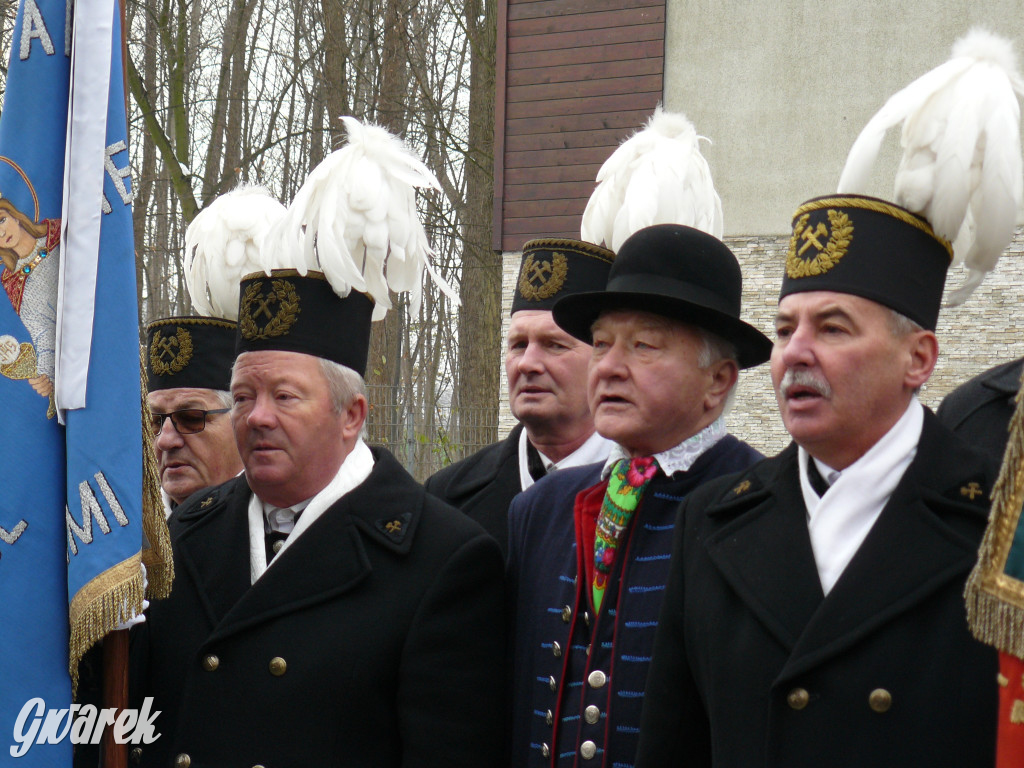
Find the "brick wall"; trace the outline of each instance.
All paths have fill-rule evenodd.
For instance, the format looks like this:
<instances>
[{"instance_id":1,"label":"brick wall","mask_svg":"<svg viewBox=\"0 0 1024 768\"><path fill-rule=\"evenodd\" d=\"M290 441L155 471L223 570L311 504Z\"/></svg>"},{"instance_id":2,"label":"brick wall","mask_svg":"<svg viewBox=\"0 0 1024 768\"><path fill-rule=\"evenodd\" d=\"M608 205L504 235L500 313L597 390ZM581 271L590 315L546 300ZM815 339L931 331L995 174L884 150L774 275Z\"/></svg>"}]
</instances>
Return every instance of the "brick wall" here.
<instances>
[{"instance_id":1,"label":"brick wall","mask_svg":"<svg viewBox=\"0 0 1024 768\"><path fill-rule=\"evenodd\" d=\"M995 270L961 307L943 309L937 331L941 353L935 372L921 394L922 403L934 409L945 395L959 384L993 365L1024 355L1024 333L1020 330L1024 319L1024 231L1019 229L1013 242ZM788 236L729 236L724 240L739 258L744 278L743 318L771 337ZM767 365L741 373L735 405L728 418L730 431L769 455L776 453L789 442L778 414ZM517 275L521 254L509 253L504 256L503 296L503 333L507 328L513 283ZM506 382L502 373L502 400L499 412L499 431L504 436L515 423L508 409ZM962 281L963 270L957 268L950 273L949 284L955 286Z\"/></svg>"}]
</instances>

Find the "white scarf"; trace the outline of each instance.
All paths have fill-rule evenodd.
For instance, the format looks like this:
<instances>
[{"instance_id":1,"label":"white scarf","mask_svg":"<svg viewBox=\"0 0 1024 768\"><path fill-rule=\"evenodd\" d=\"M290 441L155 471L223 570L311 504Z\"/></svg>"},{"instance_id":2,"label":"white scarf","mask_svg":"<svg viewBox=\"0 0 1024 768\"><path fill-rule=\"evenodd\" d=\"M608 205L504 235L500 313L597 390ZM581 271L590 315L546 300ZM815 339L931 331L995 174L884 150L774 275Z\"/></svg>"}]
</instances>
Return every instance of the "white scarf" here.
<instances>
[{"instance_id":1,"label":"white scarf","mask_svg":"<svg viewBox=\"0 0 1024 768\"><path fill-rule=\"evenodd\" d=\"M802 447L798 451L800 484L807 511L808 527L812 547L824 595L829 593L866 538L915 455L923 426L923 407L915 396L898 422L859 459L840 473L823 497L818 497L807 476L807 462L811 458ZM836 471L817 461L823 477L834 476Z\"/></svg>"}]
</instances>

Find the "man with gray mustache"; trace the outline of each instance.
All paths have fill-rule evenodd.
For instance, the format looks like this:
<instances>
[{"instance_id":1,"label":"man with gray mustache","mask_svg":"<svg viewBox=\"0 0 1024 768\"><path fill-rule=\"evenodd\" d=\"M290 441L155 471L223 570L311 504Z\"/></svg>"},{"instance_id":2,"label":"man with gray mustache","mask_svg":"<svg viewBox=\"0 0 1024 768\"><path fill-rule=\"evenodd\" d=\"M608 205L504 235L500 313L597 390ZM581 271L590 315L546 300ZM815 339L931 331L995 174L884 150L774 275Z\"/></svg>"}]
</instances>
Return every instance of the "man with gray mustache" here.
<instances>
[{"instance_id":1,"label":"man with gray mustache","mask_svg":"<svg viewBox=\"0 0 1024 768\"><path fill-rule=\"evenodd\" d=\"M636 768L682 765L727 768L891 765L965 766L994 764L997 656L968 633L962 594L984 528L991 481L985 459L953 435L916 399L937 361L936 324L951 248L920 216L880 199L846 195L810 200L797 210L776 319L771 375L782 419L794 442L778 456L703 486L688 497L679 512L670 571L647 681Z\"/></svg>"}]
</instances>

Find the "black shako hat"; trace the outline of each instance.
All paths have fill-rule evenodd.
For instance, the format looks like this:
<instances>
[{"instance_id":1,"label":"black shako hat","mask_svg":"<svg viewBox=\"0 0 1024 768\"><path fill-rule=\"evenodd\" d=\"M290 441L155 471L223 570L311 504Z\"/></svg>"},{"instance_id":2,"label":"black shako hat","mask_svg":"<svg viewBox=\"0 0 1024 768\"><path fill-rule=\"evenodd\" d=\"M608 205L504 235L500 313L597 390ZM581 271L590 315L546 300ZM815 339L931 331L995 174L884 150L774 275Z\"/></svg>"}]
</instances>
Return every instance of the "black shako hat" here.
<instances>
[{"instance_id":1,"label":"black shako hat","mask_svg":"<svg viewBox=\"0 0 1024 768\"><path fill-rule=\"evenodd\" d=\"M514 290L511 313L523 310L551 310L557 300L568 295L589 291L601 290L606 283L611 265L615 258L614 252L600 246L577 240L558 238L548 238L529 241L524 245L520 270Z\"/></svg>"},{"instance_id":2,"label":"black shako hat","mask_svg":"<svg viewBox=\"0 0 1024 768\"><path fill-rule=\"evenodd\" d=\"M236 353L268 350L300 352L336 362L364 375L367 362L374 301L364 294L354 291L344 298L339 297L321 272L309 271L304 277L293 269L271 270L270 275L259 272L247 275L241 280L237 344Z\"/></svg>"},{"instance_id":3,"label":"black shako hat","mask_svg":"<svg viewBox=\"0 0 1024 768\"><path fill-rule=\"evenodd\" d=\"M926 329L935 331L947 271L952 258L952 245L936 235L925 219L893 203L867 196L844 194L811 199L799 207L793 216L793 227L779 299L798 292L827 291L856 295L879 303L904 315Z\"/></svg>"},{"instance_id":4,"label":"black shako hat","mask_svg":"<svg viewBox=\"0 0 1024 768\"><path fill-rule=\"evenodd\" d=\"M231 321L209 317L172 317L155 320L148 324L145 356L149 391L176 388L203 388L226 391L230 389L231 370L235 357L235 343L237 324Z\"/></svg>"},{"instance_id":5,"label":"black shako hat","mask_svg":"<svg viewBox=\"0 0 1024 768\"><path fill-rule=\"evenodd\" d=\"M755 328L739 319L741 302L742 277L738 262L728 247L715 237L695 228L673 224L661 224L639 230L623 242L613 264L604 290L568 296L558 301L553 310L554 321L572 336L588 343L592 341L591 326L602 312L620 309L645 311L702 328L735 345L741 369L755 366L769 360L772 342Z\"/></svg>"}]
</instances>

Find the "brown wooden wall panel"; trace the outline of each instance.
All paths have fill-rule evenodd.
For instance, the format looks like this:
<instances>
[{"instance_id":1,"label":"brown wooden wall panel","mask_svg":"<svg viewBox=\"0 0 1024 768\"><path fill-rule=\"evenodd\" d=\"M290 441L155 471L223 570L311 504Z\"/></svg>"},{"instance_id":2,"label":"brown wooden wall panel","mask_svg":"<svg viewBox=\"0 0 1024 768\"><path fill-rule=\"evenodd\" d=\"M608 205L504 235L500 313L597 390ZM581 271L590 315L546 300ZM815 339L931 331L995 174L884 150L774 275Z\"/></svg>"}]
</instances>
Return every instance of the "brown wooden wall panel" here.
<instances>
[{"instance_id":1,"label":"brown wooden wall panel","mask_svg":"<svg viewBox=\"0 0 1024 768\"><path fill-rule=\"evenodd\" d=\"M610 111L599 114L588 113L580 115L564 114L546 117L530 117L506 121L506 134L508 138L533 134L551 134L572 131L596 130L601 128L620 129L620 135L627 135L628 129L637 127L637 111L632 107L624 111Z\"/></svg>"},{"instance_id":2,"label":"brown wooden wall panel","mask_svg":"<svg viewBox=\"0 0 1024 768\"><path fill-rule=\"evenodd\" d=\"M563 182L576 182L572 189L583 186L577 183L584 182L589 185L585 194L589 195L595 180L597 169L590 166L556 166L545 168L530 168L508 169L505 174L506 195L512 195L509 191L518 185L537 187Z\"/></svg>"},{"instance_id":3,"label":"brown wooden wall panel","mask_svg":"<svg viewBox=\"0 0 1024 768\"><path fill-rule=\"evenodd\" d=\"M571 32L581 32L592 35L602 30L624 27L643 27L653 23L664 22L664 6L590 13L569 14L516 21L509 19L508 30L510 40L516 37L525 37L544 36L554 34L564 35Z\"/></svg>"},{"instance_id":4,"label":"brown wooden wall panel","mask_svg":"<svg viewBox=\"0 0 1024 768\"><path fill-rule=\"evenodd\" d=\"M566 98L555 101L534 101L507 104L507 119L538 117L572 114L579 115L605 111L624 111L635 109L640 112L636 105L649 105L648 115L656 103L661 99L662 90L643 93L634 92L616 95L581 98ZM644 122L646 118L637 121L637 125Z\"/></svg>"},{"instance_id":5,"label":"brown wooden wall panel","mask_svg":"<svg viewBox=\"0 0 1024 768\"><path fill-rule=\"evenodd\" d=\"M532 50L509 54L507 58L509 76L516 76L520 70L543 68L559 68L567 65L580 64L623 63L643 59L653 60L663 69L663 39L603 45L590 45L571 48L560 48L549 50Z\"/></svg>"},{"instance_id":6,"label":"brown wooden wall panel","mask_svg":"<svg viewBox=\"0 0 1024 768\"><path fill-rule=\"evenodd\" d=\"M600 30L600 33L582 31L574 32L564 32L508 39L508 52L512 54L528 51L548 51L581 46L600 46L649 40L664 40L664 29L663 24L657 24L622 26Z\"/></svg>"},{"instance_id":7,"label":"brown wooden wall panel","mask_svg":"<svg viewBox=\"0 0 1024 768\"><path fill-rule=\"evenodd\" d=\"M532 2L517 2L510 8L508 17L509 21L572 14L644 8L649 7L664 8L664 0L536 0Z\"/></svg>"},{"instance_id":8,"label":"brown wooden wall panel","mask_svg":"<svg viewBox=\"0 0 1024 768\"><path fill-rule=\"evenodd\" d=\"M637 57L630 60L620 61L605 61L596 63L536 66L532 65L508 73L507 84L509 88L534 85L628 78L647 75L654 75L660 78L662 74L662 63L660 58ZM514 98L510 92L509 97Z\"/></svg>"},{"instance_id":9,"label":"brown wooden wall panel","mask_svg":"<svg viewBox=\"0 0 1024 768\"><path fill-rule=\"evenodd\" d=\"M519 250L529 238L558 236L578 238L582 213L594 188L596 172L618 144L646 122L663 95L665 0L499 0L495 157L495 250Z\"/></svg>"}]
</instances>

